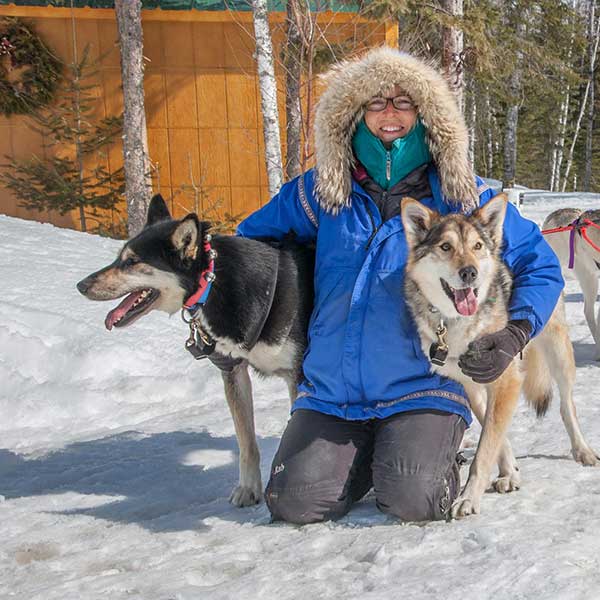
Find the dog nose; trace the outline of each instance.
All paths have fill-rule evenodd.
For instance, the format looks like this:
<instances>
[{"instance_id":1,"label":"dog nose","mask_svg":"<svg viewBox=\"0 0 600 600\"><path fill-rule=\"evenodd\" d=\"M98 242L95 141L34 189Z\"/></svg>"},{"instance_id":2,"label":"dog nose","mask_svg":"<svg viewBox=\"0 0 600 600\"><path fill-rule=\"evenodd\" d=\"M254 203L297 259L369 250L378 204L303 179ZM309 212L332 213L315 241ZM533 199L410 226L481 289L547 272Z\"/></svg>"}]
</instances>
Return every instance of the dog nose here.
<instances>
[{"instance_id":1,"label":"dog nose","mask_svg":"<svg viewBox=\"0 0 600 600\"><path fill-rule=\"evenodd\" d=\"M472 266L468 266L459 270L459 275L461 279L464 284L469 285L477 278L478 273L476 268Z\"/></svg>"},{"instance_id":2,"label":"dog nose","mask_svg":"<svg viewBox=\"0 0 600 600\"><path fill-rule=\"evenodd\" d=\"M76 284L76 286L78 290L81 294L85 295L89 289L90 285L90 283L89 278L85 278Z\"/></svg>"}]
</instances>

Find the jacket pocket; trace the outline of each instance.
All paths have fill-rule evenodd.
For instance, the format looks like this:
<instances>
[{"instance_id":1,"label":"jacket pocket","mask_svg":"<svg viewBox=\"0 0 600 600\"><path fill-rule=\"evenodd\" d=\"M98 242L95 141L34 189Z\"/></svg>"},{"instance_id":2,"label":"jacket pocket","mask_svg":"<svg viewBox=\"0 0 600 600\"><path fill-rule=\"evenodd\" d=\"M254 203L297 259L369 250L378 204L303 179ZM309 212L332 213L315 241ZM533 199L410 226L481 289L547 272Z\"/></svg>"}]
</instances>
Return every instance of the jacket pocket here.
<instances>
[{"instance_id":1,"label":"jacket pocket","mask_svg":"<svg viewBox=\"0 0 600 600\"><path fill-rule=\"evenodd\" d=\"M334 327L340 322L345 321L346 313L341 303L336 301L336 297L343 294L343 282L345 271L331 271L322 274L316 290L315 303L309 327L309 335L318 335L322 334L325 328Z\"/></svg>"},{"instance_id":2,"label":"jacket pocket","mask_svg":"<svg viewBox=\"0 0 600 600\"><path fill-rule=\"evenodd\" d=\"M391 300L391 304L398 326L398 334L402 336L409 344L415 356L419 359L428 361L422 350L420 340L416 326L406 301L404 289L404 271L400 272L381 272L377 275L387 293Z\"/></svg>"}]
</instances>

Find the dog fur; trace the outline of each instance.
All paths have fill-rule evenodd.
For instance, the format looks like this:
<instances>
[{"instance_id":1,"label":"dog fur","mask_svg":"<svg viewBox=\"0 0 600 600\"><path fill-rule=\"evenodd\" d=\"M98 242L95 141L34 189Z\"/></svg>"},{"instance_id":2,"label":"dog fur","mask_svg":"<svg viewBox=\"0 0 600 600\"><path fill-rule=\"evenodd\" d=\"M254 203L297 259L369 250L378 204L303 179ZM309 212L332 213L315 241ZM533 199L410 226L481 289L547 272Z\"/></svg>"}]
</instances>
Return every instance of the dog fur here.
<instances>
[{"instance_id":1,"label":"dog fur","mask_svg":"<svg viewBox=\"0 0 600 600\"><path fill-rule=\"evenodd\" d=\"M584 314L595 343L595 359L600 361L600 305L595 317L595 307L598 290L598 279L600 275L600 253L584 240L579 233L575 235L573 268L569 269L570 250L569 245L570 231L563 231L544 235L559 259L565 278L577 278L582 290L584 299ZM568 226L578 218L582 220L587 219L600 225L600 210L583 211L575 208L567 208L554 211L544 221L542 229L551 229ZM587 234L594 244L600 247L600 229L593 227L588 227Z\"/></svg>"},{"instance_id":2,"label":"dog fur","mask_svg":"<svg viewBox=\"0 0 600 600\"><path fill-rule=\"evenodd\" d=\"M255 435L251 381L248 372L249 365L265 376L278 375L286 381L291 400L295 399L297 386L302 376L302 361L313 300L314 251L289 241L275 244L233 236L214 235L210 244L216 252L214 281L206 302L194 316L199 319L203 330L216 341L215 353L242 360L230 371L221 370L227 402L234 422L240 452L239 465L239 481L229 499L235 506L248 506L260 502L263 492L260 470L260 457ZM127 326L152 310L160 310L171 314L181 310L183 303L197 290L200 273L209 265L202 242L211 226L191 214L180 220L173 220L162 197L156 195L150 204L146 226L139 234L126 243L113 263L88 276L77 284L78 290L89 299L106 301L126 296L119 306L108 313L105 323L107 328Z\"/></svg>"},{"instance_id":3,"label":"dog fur","mask_svg":"<svg viewBox=\"0 0 600 600\"><path fill-rule=\"evenodd\" d=\"M520 488L520 476L518 467L506 435L521 389L540 417L547 411L552 395L550 375L558 384L561 400L561 415L570 438L574 459L585 465L597 464L597 456L585 440L578 424L572 394L575 372L573 349L569 338L562 298L544 330L525 347L522 364L517 357L499 378L489 385L479 385L463 373L458 366L459 356L465 352L470 342L483 335L501 330L508 322L508 305L512 284L511 274L501 259L502 232L507 200L503 194L491 200L468 217L461 214L453 214L443 217L413 199L403 199L402 216L409 249L405 283L407 301L418 330L423 350L428 355L431 344L437 341L436 330L443 318L447 331L448 357L444 366L432 365L432 369L461 383L464 387L476 416L482 425L482 432L466 485L451 510L452 517L461 517L480 512L481 498L488 485L494 462L498 460L499 474L493 485L498 492L507 492ZM461 275L465 268L475 268L476 278L469 284L477 298L476 311L470 316L460 315L449 292L444 291L443 280L450 291L467 289Z\"/></svg>"}]
</instances>

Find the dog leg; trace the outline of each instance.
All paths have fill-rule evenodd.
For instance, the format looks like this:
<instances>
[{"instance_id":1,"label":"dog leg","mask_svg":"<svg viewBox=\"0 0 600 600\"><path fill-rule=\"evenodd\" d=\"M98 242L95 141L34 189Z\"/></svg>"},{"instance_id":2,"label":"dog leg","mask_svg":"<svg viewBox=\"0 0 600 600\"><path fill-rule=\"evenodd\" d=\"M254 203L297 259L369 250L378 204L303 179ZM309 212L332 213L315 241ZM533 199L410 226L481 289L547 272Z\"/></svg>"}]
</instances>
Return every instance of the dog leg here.
<instances>
[{"instance_id":1,"label":"dog leg","mask_svg":"<svg viewBox=\"0 0 600 600\"><path fill-rule=\"evenodd\" d=\"M499 493L507 493L520 489L521 483L521 477L518 465L508 438L505 436L502 442L498 458L498 464L499 476L492 483L493 488ZM465 389L469 398L472 410L480 424L484 425L487 404L486 399L486 391L485 387L480 385L474 386L465 385Z\"/></svg>"},{"instance_id":2,"label":"dog leg","mask_svg":"<svg viewBox=\"0 0 600 600\"><path fill-rule=\"evenodd\" d=\"M595 307L598 288L598 276L597 271L592 271L584 266L576 266L575 271L583 293L584 299L584 312L587 323L594 340L596 348L595 351L595 358L600 360L600 323L597 322L595 314Z\"/></svg>"},{"instance_id":3,"label":"dog leg","mask_svg":"<svg viewBox=\"0 0 600 600\"><path fill-rule=\"evenodd\" d=\"M599 340L600 340L600 304L598 307L598 311L596 317L596 331L595 340ZM600 360L600 342L596 341L596 349L595 358L596 360Z\"/></svg>"},{"instance_id":4,"label":"dog leg","mask_svg":"<svg viewBox=\"0 0 600 600\"><path fill-rule=\"evenodd\" d=\"M297 395L298 381L297 377L293 374L285 374L284 379L288 388L288 392L290 400L290 405L292 405L296 399Z\"/></svg>"},{"instance_id":5,"label":"dog leg","mask_svg":"<svg viewBox=\"0 0 600 600\"><path fill-rule=\"evenodd\" d=\"M570 439L572 455L576 461L586 466L595 466L598 462L598 456L586 441L580 428L573 399L573 387L576 370L573 348L568 333L567 325L562 322L557 322L553 319L540 335L540 343L551 374L558 386L560 395L560 414Z\"/></svg>"},{"instance_id":6,"label":"dog leg","mask_svg":"<svg viewBox=\"0 0 600 600\"><path fill-rule=\"evenodd\" d=\"M255 505L262 500L262 485L260 469L260 456L256 441L253 408L252 388L247 362L243 362L233 368L231 372L221 371L225 390L225 394L234 423L240 453L239 462L239 482L232 492L229 500L234 505L240 507Z\"/></svg>"},{"instance_id":7,"label":"dog leg","mask_svg":"<svg viewBox=\"0 0 600 600\"><path fill-rule=\"evenodd\" d=\"M452 506L451 513L452 517L457 518L479 513L481 499L488 485L492 469L497 458L515 409L521 388L521 379L514 361L507 371L496 381L487 387L488 393L488 399L484 422L480 439L475 457L471 466L467 483L461 494Z\"/></svg>"}]
</instances>

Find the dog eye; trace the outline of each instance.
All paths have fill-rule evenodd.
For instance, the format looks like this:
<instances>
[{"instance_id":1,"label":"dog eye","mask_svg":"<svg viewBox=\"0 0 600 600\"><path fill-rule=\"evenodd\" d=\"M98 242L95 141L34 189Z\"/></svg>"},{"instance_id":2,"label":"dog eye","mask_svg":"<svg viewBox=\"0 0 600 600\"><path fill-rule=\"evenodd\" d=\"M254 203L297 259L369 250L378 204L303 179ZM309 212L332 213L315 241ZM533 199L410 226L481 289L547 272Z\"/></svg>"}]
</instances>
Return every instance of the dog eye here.
<instances>
[{"instance_id":1,"label":"dog eye","mask_svg":"<svg viewBox=\"0 0 600 600\"><path fill-rule=\"evenodd\" d=\"M444 242L440 247L444 252L449 252L451 249L452 251L452 247L448 242Z\"/></svg>"},{"instance_id":2,"label":"dog eye","mask_svg":"<svg viewBox=\"0 0 600 600\"><path fill-rule=\"evenodd\" d=\"M481 242L477 242L474 246L474 249L477 250L481 250L483 248L483 244Z\"/></svg>"},{"instance_id":3,"label":"dog eye","mask_svg":"<svg viewBox=\"0 0 600 600\"><path fill-rule=\"evenodd\" d=\"M137 258L131 257L130 257L123 261L122 262L122 266L126 268L128 267L132 267L133 266L139 262Z\"/></svg>"}]
</instances>

